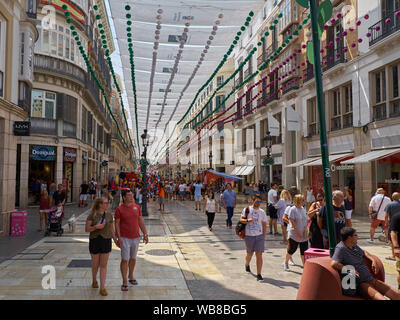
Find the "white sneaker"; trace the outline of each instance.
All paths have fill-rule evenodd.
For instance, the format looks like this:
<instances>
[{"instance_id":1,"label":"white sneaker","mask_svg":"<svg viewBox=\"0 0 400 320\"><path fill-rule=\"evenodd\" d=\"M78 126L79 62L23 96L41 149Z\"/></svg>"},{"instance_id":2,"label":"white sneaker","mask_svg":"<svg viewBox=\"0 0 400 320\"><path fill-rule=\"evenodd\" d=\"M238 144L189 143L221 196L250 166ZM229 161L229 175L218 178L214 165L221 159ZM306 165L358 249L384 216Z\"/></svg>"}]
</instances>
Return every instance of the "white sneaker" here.
<instances>
[{"instance_id":1,"label":"white sneaker","mask_svg":"<svg viewBox=\"0 0 400 320\"><path fill-rule=\"evenodd\" d=\"M288 264L283 263L284 271L290 271L289 266Z\"/></svg>"},{"instance_id":2,"label":"white sneaker","mask_svg":"<svg viewBox=\"0 0 400 320\"><path fill-rule=\"evenodd\" d=\"M290 259L288 264L294 266L296 265L293 260L294 259Z\"/></svg>"},{"instance_id":3,"label":"white sneaker","mask_svg":"<svg viewBox=\"0 0 400 320\"><path fill-rule=\"evenodd\" d=\"M372 239L368 239L367 242L372 243L374 243L374 240Z\"/></svg>"}]
</instances>

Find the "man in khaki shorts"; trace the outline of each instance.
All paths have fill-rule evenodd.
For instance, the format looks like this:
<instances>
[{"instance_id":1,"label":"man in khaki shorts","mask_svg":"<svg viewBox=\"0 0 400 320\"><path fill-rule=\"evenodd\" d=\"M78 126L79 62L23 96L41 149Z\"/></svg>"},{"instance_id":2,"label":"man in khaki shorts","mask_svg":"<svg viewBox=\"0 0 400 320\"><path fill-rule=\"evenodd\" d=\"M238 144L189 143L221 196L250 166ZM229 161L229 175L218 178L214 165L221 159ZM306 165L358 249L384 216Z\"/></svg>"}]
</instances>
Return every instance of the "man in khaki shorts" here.
<instances>
[{"instance_id":1,"label":"man in khaki shorts","mask_svg":"<svg viewBox=\"0 0 400 320\"><path fill-rule=\"evenodd\" d=\"M134 203L134 198L132 193L129 189L121 191L123 203L116 209L115 216L115 221L116 233L121 250L121 261L120 268L123 280L123 283L121 287L121 291L128 291L128 280L127 276L129 264L129 283L133 285L139 284L133 276L136 260L137 253L140 241L140 236L139 227L142 232L144 241L147 245L148 241L148 236L142 215L140 206Z\"/></svg>"}]
</instances>

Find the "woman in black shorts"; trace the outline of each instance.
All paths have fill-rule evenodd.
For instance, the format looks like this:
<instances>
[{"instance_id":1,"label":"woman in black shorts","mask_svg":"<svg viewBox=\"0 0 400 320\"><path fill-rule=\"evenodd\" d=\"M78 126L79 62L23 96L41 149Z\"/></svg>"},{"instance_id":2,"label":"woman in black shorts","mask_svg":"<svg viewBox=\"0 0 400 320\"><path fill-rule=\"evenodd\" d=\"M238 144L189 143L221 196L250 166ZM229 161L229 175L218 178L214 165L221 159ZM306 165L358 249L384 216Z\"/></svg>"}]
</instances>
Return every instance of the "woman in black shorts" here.
<instances>
[{"instance_id":1,"label":"woman in black shorts","mask_svg":"<svg viewBox=\"0 0 400 320\"><path fill-rule=\"evenodd\" d=\"M100 294L106 297L107 293L105 286L108 258L112 248L111 237L117 245L119 241L116 239L113 218L110 212L107 210L109 205L108 199L100 198L96 198L91 211L86 221L85 232L90 232L89 241L89 249L92 259L92 276L93 280L92 284L92 288L98 288L97 277L98 268L100 267Z\"/></svg>"}]
</instances>

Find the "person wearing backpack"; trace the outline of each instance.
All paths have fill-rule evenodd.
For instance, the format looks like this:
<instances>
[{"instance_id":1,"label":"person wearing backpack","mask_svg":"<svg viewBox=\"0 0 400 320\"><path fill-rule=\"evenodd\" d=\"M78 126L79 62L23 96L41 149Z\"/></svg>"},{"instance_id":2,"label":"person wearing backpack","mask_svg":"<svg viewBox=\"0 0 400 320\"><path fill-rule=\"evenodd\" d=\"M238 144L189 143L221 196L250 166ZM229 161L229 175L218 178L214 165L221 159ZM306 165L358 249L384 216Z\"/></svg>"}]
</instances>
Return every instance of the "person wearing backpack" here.
<instances>
[{"instance_id":1,"label":"person wearing backpack","mask_svg":"<svg viewBox=\"0 0 400 320\"><path fill-rule=\"evenodd\" d=\"M267 229L267 218L266 214L264 210L260 208L262 202L261 197L258 195L254 197L253 205L249 207L243 209L240 220L240 222L246 225L245 230L245 241L247 254L245 260L245 271L250 274L250 262L254 253L256 254L257 276L257 281L262 282L263 280L261 273L263 263L262 254L264 251L265 238Z\"/></svg>"}]
</instances>

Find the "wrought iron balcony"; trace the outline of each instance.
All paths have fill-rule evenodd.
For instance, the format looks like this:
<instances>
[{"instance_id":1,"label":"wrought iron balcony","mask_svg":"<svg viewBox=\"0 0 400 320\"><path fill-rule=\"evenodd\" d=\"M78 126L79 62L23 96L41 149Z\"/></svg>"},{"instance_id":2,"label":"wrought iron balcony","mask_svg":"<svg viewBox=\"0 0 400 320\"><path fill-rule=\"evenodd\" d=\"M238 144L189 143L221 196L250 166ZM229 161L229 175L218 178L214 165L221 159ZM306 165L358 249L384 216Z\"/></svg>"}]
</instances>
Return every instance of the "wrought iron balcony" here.
<instances>
[{"instance_id":1,"label":"wrought iron balcony","mask_svg":"<svg viewBox=\"0 0 400 320\"><path fill-rule=\"evenodd\" d=\"M387 16L383 19L373 25L369 28L369 32L371 35L369 42L369 46L373 45L394 33L400 30L400 16L394 12Z\"/></svg>"},{"instance_id":2,"label":"wrought iron balcony","mask_svg":"<svg viewBox=\"0 0 400 320\"><path fill-rule=\"evenodd\" d=\"M327 55L323 57L324 64L322 70L323 72L328 70L333 67L341 63L345 63L346 61L345 53L342 46L339 47L333 50L330 50Z\"/></svg>"},{"instance_id":3,"label":"wrought iron balcony","mask_svg":"<svg viewBox=\"0 0 400 320\"><path fill-rule=\"evenodd\" d=\"M283 86L282 95L283 95L291 91L299 89L299 80L297 79L293 79L284 83Z\"/></svg>"}]
</instances>

